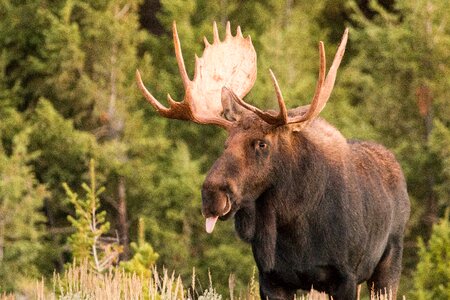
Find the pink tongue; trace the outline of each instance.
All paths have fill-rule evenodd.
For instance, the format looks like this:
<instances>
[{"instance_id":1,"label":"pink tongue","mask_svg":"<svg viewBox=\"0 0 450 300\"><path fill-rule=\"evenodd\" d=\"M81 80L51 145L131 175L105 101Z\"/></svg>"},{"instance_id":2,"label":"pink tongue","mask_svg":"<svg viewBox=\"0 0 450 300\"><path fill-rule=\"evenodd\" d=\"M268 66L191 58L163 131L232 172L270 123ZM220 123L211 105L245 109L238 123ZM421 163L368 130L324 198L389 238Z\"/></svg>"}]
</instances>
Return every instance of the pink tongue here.
<instances>
[{"instance_id":1,"label":"pink tongue","mask_svg":"<svg viewBox=\"0 0 450 300\"><path fill-rule=\"evenodd\" d=\"M218 216L214 217L210 217L206 219L205 228L206 228L206 232L208 233L212 233L213 230L216 222L218 220Z\"/></svg>"}]
</instances>

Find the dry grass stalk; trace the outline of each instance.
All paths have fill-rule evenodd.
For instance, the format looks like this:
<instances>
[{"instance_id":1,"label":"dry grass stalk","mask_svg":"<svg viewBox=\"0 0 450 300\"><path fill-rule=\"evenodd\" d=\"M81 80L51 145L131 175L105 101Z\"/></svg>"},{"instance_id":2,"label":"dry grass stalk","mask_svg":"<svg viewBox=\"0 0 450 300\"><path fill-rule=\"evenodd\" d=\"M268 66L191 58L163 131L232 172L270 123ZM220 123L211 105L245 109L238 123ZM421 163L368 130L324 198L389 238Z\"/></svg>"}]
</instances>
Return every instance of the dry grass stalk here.
<instances>
[{"instance_id":1,"label":"dry grass stalk","mask_svg":"<svg viewBox=\"0 0 450 300\"><path fill-rule=\"evenodd\" d=\"M193 270L192 283L188 290L183 284L180 277L176 277L174 272L170 273L165 269L159 274L155 267L152 271L153 275L151 278L146 278L133 274L127 273L120 269L114 267L105 273L97 273L86 261L80 264L69 266L63 274L54 274L53 279L53 291L49 291L45 289L44 279L37 281L34 287L34 295L30 295L30 299L46 300L67 299L124 300L132 299L135 300L147 299L154 300L182 300L203 299L207 300L216 299L226 299L215 292L210 281L210 288L204 291L195 291L195 285L196 279L195 270ZM254 272L246 292L237 296L230 289L230 298L238 300L259 300L259 289ZM330 300L327 294L311 290L308 294L299 296L294 299L300 300ZM380 294L377 295L372 292L370 298L372 300L392 300L390 293ZM1 294L0 300L29 299L27 297L11 294ZM233 284L234 278L230 277L231 286L234 288Z\"/></svg>"}]
</instances>

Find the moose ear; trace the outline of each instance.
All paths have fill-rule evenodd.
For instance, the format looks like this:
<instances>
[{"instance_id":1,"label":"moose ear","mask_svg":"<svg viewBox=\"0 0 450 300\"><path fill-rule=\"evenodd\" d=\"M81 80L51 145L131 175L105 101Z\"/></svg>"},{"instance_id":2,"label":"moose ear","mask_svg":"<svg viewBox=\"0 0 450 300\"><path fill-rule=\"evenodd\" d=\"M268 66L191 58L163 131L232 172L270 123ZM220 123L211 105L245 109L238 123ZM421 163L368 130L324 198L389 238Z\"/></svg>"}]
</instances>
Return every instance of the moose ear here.
<instances>
[{"instance_id":1,"label":"moose ear","mask_svg":"<svg viewBox=\"0 0 450 300\"><path fill-rule=\"evenodd\" d=\"M242 115L245 111L245 109L243 108L237 103L238 97L233 91L225 87L223 87L221 93L221 99L223 110L222 114L225 119L232 122L240 120L240 119Z\"/></svg>"}]
</instances>

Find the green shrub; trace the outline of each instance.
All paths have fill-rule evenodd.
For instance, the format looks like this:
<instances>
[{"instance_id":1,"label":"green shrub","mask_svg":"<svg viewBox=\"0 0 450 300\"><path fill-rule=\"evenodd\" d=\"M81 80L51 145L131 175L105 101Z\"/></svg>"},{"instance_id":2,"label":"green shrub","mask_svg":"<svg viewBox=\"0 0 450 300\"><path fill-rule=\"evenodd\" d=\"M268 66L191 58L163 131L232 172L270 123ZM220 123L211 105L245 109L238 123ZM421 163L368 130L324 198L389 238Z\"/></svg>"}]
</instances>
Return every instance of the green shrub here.
<instances>
[{"instance_id":1,"label":"green shrub","mask_svg":"<svg viewBox=\"0 0 450 300\"><path fill-rule=\"evenodd\" d=\"M108 269L118 261L119 255L122 251L122 246L119 244L118 239L104 239L104 235L110 230L110 223L106 221L106 211L99 211L100 205L98 197L105 189L102 187L97 189L96 182L94 160L90 161L90 186L84 183L81 185L86 192L85 198L81 198L69 188L67 184L64 184L68 199L75 207L75 218L69 215L68 219L76 231L69 237L68 241L71 247L73 257L75 261L81 262L85 260L89 261L91 265L98 273Z\"/></svg>"},{"instance_id":2,"label":"green shrub","mask_svg":"<svg viewBox=\"0 0 450 300\"><path fill-rule=\"evenodd\" d=\"M421 239L419 241L419 261L414 276L414 290L411 296L420 300L431 299L450 299L450 232L449 209L447 209L445 216L438 223L434 225L431 236L427 244Z\"/></svg>"},{"instance_id":3,"label":"green shrub","mask_svg":"<svg viewBox=\"0 0 450 300\"><path fill-rule=\"evenodd\" d=\"M132 249L134 254L132 258L128 261L124 261L120 262L120 266L123 267L126 272L130 273L134 273L144 278L148 279L152 277L152 269L155 263L159 256L153 249L153 248L149 243L145 241L144 232L145 232L144 221L142 217L139 220L138 232L139 234L137 243L133 242L130 245Z\"/></svg>"}]
</instances>

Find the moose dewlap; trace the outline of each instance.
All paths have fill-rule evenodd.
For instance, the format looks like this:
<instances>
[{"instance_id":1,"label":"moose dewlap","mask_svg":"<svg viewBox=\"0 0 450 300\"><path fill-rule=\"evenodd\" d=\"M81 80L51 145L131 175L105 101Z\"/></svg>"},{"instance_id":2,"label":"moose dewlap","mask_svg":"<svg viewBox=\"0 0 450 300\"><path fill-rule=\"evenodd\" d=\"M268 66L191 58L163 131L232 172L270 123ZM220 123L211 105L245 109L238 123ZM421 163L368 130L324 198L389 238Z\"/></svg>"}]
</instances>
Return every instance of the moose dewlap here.
<instances>
[{"instance_id":1,"label":"moose dewlap","mask_svg":"<svg viewBox=\"0 0 450 300\"><path fill-rule=\"evenodd\" d=\"M409 217L410 207L405 180L400 167L393 154L380 145L369 142L348 141L332 126L318 116L331 95L339 65L344 54L348 35L347 29L327 74L323 42L319 43L320 63L318 79L314 96L310 105L287 110L275 75L270 71L280 111L263 111L241 100L251 90L256 79L256 55L250 37L244 38L239 27L234 37L227 22L225 39L221 42L215 22L213 27L214 39L212 45L205 39L205 49L201 58L196 57L194 80L190 80L186 72L175 22L173 23L173 35L176 56L185 91L184 101L176 102L168 95L169 109L157 101L145 87L138 71L136 74L138 85L147 100L164 117L220 126L228 131L224 152L210 169L202 188L202 212L206 219L205 228L208 233L212 232L218 219L225 220L234 216L236 230L241 239L251 244L259 272L261 299L292 299L297 289L314 289L327 292L335 299L355 299L357 284L364 282L377 291L389 291L395 299L400 276L405 225Z\"/></svg>"}]
</instances>

